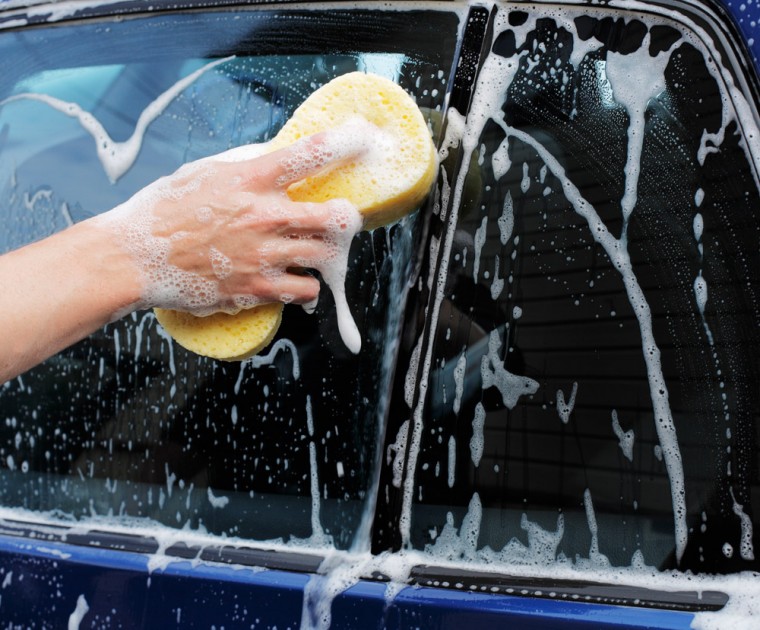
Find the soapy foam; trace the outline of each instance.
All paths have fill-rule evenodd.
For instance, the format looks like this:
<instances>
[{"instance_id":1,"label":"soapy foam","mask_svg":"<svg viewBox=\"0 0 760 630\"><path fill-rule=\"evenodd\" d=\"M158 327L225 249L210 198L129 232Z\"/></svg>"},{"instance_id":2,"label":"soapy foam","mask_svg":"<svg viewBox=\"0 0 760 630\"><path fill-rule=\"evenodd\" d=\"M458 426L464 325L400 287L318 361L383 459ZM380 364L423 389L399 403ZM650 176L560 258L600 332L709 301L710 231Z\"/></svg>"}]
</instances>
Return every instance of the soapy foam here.
<instances>
[{"instance_id":1,"label":"soapy foam","mask_svg":"<svg viewBox=\"0 0 760 630\"><path fill-rule=\"evenodd\" d=\"M589 551L589 560L592 565L604 567L610 566L609 560L599 551L598 530L598 526L592 500L590 489L584 490L584 504L589 530L591 534L591 545Z\"/></svg>"},{"instance_id":2,"label":"soapy foam","mask_svg":"<svg viewBox=\"0 0 760 630\"><path fill-rule=\"evenodd\" d=\"M320 513L321 508L317 462L316 446L314 438L314 422L310 395L306 398L306 409L307 427L309 438L310 486L312 510L311 511L311 518L312 534L308 542L313 547L327 547L331 546L333 542L331 537L326 534L321 524Z\"/></svg>"},{"instance_id":3,"label":"soapy foam","mask_svg":"<svg viewBox=\"0 0 760 630\"><path fill-rule=\"evenodd\" d=\"M153 234L157 221L156 206L164 200L180 201L199 189L203 182L218 174L214 161L237 162L261 155L266 151L266 146L254 145L233 150L224 154L183 166L174 176L163 178L111 212L99 218L100 223L113 231L139 268L143 276L142 305L185 311L197 316L206 316L216 312L234 314L263 303L263 299L250 295L223 295L219 282L233 273L233 262L212 244L208 256L216 279L205 278L172 265L169 261L172 240L182 236L160 237ZM348 347L357 353L361 345L361 339L347 305L344 284L349 248L354 235L361 229L362 219L356 209L345 201L329 201L333 215L329 218L323 242L325 253L318 258L295 259L293 264L320 270L335 296L338 309L339 327ZM315 152L305 141L292 148L288 155L304 169L320 168L336 158L345 159L365 145L351 141L351 133L356 132L357 124L352 123L332 134L328 150ZM271 266L262 268L262 274L275 286L285 278L285 270L280 267ZM202 206L195 211L200 222L206 224L216 220L210 207ZM271 206L258 210L263 218L287 216L281 207ZM292 296L281 290L280 299L284 302L292 300ZM265 255L274 253L274 247L263 246L261 252ZM282 164L283 168L292 176L292 164ZM297 231L298 223L294 220L290 225Z\"/></svg>"},{"instance_id":4,"label":"soapy foam","mask_svg":"<svg viewBox=\"0 0 760 630\"><path fill-rule=\"evenodd\" d=\"M490 334L488 344L488 353L484 355L481 361L481 368L482 386L484 390L495 386L501 394L505 406L509 409L514 409L520 397L533 394L538 390L539 384L534 380L528 377L516 375L507 370L498 352L503 345L499 330L495 329Z\"/></svg>"},{"instance_id":5,"label":"soapy foam","mask_svg":"<svg viewBox=\"0 0 760 630\"><path fill-rule=\"evenodd\" d=\"M449 488L453 488L456 478L456 440L455 436L451 435L448 441L448 455L447 478L447 483Z\"/></svg>"},{"instance_id":6,"label":"soapy foam","mask_svg":"<svg viewBox=\"0 0 760 630\"><path fill-rule=\"evenodd\" d=\"M84 617L89 611L89 606L84 595L79 595L75 609L68 618L68 630L79 630L82 621Z\"/></svg>"},{"instance_id":7,"label":"soapy foam","mask_svg":"<svg viewBox=\"0 0 760 630\"><path fill-rule=\"evenodd\" d=\"M454 369L455 391L455 398L453 404L453 409L456 415L459 415L462 397L464 392L464 383L467 365L467 355L463 351L458 360Z\"/></svg>"},{"instance_id":8,"label":"soapy foam","mask_svg":"<svg viewBox=\"0 0 760 630\"><path fill-rule=\"evenodd\" d=\"M633 448L635 435L633 430L624 431L621 426L619 420L617 410L612 410L612 428L614 433L618 439L620 448L624 455L629 461L633 462Z\"/></svg>"},{"instance_id":9,"label":"soapy foam","mask_svg":"<svg viewBox=\"0 0 760 630\"><path fill-rule=\"evenodd\" d=\"M723 613L703 613L697 616L701 621L696 623L695 627L705 628L710 627L720 628L730 625L728 617ZM754 611L756 614L760 614L755 599L755 604L752 603L752 596L755 591L747 590L748 595L745 599L743 608L739 596L733 596L725 612L742 612L746 614L746 610ZM595 572L595 576L613 582L622 580L629 583L636 582L637 578L629 569L621 574L613 572L609 573L602 571ZM655 573L646 584L661 584L663 588L677 588L680 575L664 575L662 582L658 582L659 573ZM747 588L747 583L752 580L756 580L757 576L752 575L738 577L735 581L725 580L725 586L726 590L733 588L737 591ZM690 576L689 581L681 584L691 589L697 583L712 588L719 582L724 583L719 578L714 582L708 580L702 581ZM718 620L714 626L706 620L713 617ZM550 559L544 566L551 563ZM534 571L529 575L535 575Z\"/></svg>"},{"instance_id":10,"label":"soapy foam","mask_svg":"<svg viewBox=\"0 0 760 630\"><path fill-rule=\"evenodd\" d=\"M484 427L486 416L485 408L481 402L477 402L473 418L472 425L473 434L470 440L470 449L473 466L477 468L479 466L483 453L485 440L484 437Z\"/></svg>"},{"instance_id":11,"label":"soapy foam","mask_svg":"<svg viewBox=\"0 0 760 630\"><path fill-rule=\"evenodd\" d=\"M226 256L219 250L212 246L209 250L209 258L215 275L219 280L223 280L229 277L232 273L232 262L230 258Z\"/></svg>"},{"instance_id":12,"label":"soapy foam","mask_svg":"<svg viewBox=\"0 0 760 630\"><path fill-rule=\"evenodd\" d=\"M638 183L645 131L647 103L665 89L664 73L674 46L668 51L661 52L655 57L651 57L649 50L650 36L648 32L641 45L636 50L625 55L608 51L606 59L605 72L612 89L614 100L625 107L629 115L627 160L625 167L625 191L620 203L624 221L623 226L623 238L625 238L630 217L637 201Z\"/></svg>"},{"instance_id":13,"label":"soapy foam","mask_svg":"<svg viewBox=\"0 0 760 630\"><path fill-rule=\"evenodd\" d=\"M568 401L565 400L564 392L560 389L557 390L556 395L556 401L557 411L560 418L564 424L568 423L575 405L575 402L578 389L578 383L574 382L572 386L570 397Z\"/></svg>"},{"instance_id":14,"label":"soapy foam","mask_svg":"<svg viewBox=\"0 0 760 630\"><path fill-rule=\"evenodd\" d=\"M402 481L404 461L406 454L408 430L409 430L409 420L406 420L401 426L397 433L395 442L387 446L386 464L392 466L392 485L400 489Z\"/></svg>"},{"instance_id":15,"label":"soapy foam","mask_svg":"<svg viewBox=\"0 0 760 630\"><path fill-rule=\"evenodd\" d=\"M295 259L295 263L304 267L317 269L332 292L335 300L339 331L346 347L355 354L361 350L361 336L349 308L345 291L345 280L351 244L355 235L362 229L363 221L360 215L350 203L340 200L330 201L331 217L328 222L328 237L324 240L329 246L327 256L316 259Z\"/></svg>"},{"instance_id":16,"label":"soapy foam","mask_svg":"<svg viewBox=\"0 0 760 630\"><path fill-rule=\"evenodd\" d=\"M507 191L504 200L501 214L497 221L500 235L500 241L502 245L506 245L512 235L514 228L514 207L511 192Z\"/></svg>"}]
</instances>

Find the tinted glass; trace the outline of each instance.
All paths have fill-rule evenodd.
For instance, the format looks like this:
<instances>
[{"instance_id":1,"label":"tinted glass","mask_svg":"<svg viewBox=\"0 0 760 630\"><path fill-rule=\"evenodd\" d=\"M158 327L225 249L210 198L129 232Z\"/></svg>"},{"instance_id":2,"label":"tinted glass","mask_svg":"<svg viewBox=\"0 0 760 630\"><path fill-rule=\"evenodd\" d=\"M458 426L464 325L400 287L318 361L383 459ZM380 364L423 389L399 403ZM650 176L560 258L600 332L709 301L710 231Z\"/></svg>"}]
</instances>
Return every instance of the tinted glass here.
<instances>
[{"instance_id":1,"label":"tinted glass","mask_svg":"<svg viewBox=\"0 0 760 630\"><path fill-rule=\"evenodd\" d=\"M399 314L395 296L407 273L417 221L411 217L399 228L363 233L354 241L347 287L349 302L363 336L364 351L354 357L337 334L334 302L325 288L315 315L288 306L278 338L267 352L245 363L219 363L184 351L161 330L151 312L135 313L0 388L0 500L3 505L50 511L65 517L102 516L148 517L165 524L248 538L308 538L316 546L332 539L339 548L352 543L375 461L379 417L383 413ZM268 141L311 91L342 73L358 70L380 73L408 88L436 127L449 68L455 48L458 18L444 13L339 11L189 14L19 31L0 37L0 56L20 60L0 76L0 206L4 228L0 236L0 251L6 251L113 207L156 178L174 171L181 163L246 143ZM92 114L114 142L116 158L99 156L86 121L66 114L69 102ZM162 95L171 95L164 108L142 128L140 121Z\"/></svg>"},{"instance_id":2,"label":"tinted glass","mask_svg":"<svg viewBox=\"0 0 760 630\"><path fill-rule=\"evenodd\" d=\"M538 14L522 9L499 13L466 126L456 112L449 116L447 136L462 143L448 156L450 211L435 245L441 269L431 271L431 301L420 300L434 324L429 342L408 343L413 362L407 379L424 383L423 397L396 418L394 453L409 446L414 476L389 480L385 487L402 495L401 540L443 559L513 565L648 566L716 572L756 569L752 511L758 500L758 298L760 294L760 198L751 141L742 134L757 128L745 100L731 91L732 77L695 36L674 22L605 12Z\"/></svg>"}]
</instances>

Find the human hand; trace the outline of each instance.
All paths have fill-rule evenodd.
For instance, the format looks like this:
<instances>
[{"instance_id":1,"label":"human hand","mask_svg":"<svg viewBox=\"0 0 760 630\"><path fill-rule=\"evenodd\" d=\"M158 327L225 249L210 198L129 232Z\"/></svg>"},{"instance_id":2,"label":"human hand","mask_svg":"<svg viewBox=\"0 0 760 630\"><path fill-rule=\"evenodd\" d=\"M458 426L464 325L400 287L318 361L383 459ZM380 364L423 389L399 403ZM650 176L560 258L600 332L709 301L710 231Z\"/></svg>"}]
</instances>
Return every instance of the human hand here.
<instances>
[{"instance_id":1,"label":"human hand","mask_svg":"<svg viewBox=\"0 0 760 630\"><path fill-rule=\"evenodd\" d=\"M158 180L100 219L99 224L107 227L134 261L142 281L140 308L156 307L188 311L198 316L220 311L232 312L273 301L304 303L316 300L320 283L302 270L326 266L362 226L361 215L346 200L332 200L325 203L292 202L285 191L291 183L360 156L368 148L368 123L351 123L330 132L319 133L278 151L266 153L266 145L250 145L188 164L172 175Z\"/></svg>"}]
</instances>

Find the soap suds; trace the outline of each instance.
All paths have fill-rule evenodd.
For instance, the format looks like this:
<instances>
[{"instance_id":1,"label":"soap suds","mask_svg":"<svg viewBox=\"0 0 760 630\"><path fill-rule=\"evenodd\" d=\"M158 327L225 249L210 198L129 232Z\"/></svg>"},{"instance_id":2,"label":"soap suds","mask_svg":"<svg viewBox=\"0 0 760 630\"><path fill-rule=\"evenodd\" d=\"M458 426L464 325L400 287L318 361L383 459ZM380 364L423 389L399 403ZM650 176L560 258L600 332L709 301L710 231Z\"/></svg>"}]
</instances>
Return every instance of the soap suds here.
<instances>
[{"instance_id":1,"label":"soap suds","mask_svg":"<svg viewBox=\"0 0 760 630\"><path fill-rule=\"evenodd\" d=\"M79 630L82 621L84 617L89 611L89 606L84 595L79 595L75 610L71 614L68 621L68 630Z\"/></svg>"},{"instance_id":2,"label":"soap suds","mask_svg":"<svg viewBox=\"0 0 760 630\"><path fill-rule=\"evenodd\" d=\"M479 466L483 453L485 440L484 437L484 427L486 416L485 408L481 402L477 402L472 423L472 436L470 442L470 449L473 466L477 468Z\"/></svg>"},{"instance_id":3,"label":"soap suds","mask_svg":"<svg viewBox=\"0 0 760 630\"><path fill-rule=\"evenodd\" d=\"M556 401L557 411L561 420L565 424L567 424L574 409L576 397L578 389L578 383L574 382L572 386L570 397L566 403L564 392L560 389L557 390L556 395Z\"/></svg>"},{"instance_id":4,"label":"soap suds","mask_svg":"<svg viewBox=\"0 0 760 630\"><path fill-rule=\"evenodd\" d=\"M392 465L392 485L397 488L401 487L403 472L403 468L406 455L407 440L409 429L409 420L405 420L397 433L395 442L387 446L386 465Z\"/></svg>"},{"instance_id":5,"label":"soap suds","mask_svg":"<svg viewBox=\"0 0 760 630\"><path fill-rule=\"evenodd\" d=\"M484 390L495 386L501 394L505 406L509 409L514 409L520 397L533 394L538 390L539 384L534 380L528 377L513 374L506 369L504 360L500 356L499 351L502 346L502 340L497 328L490 333L488 344L488 353L481 359L481 366L482 386Z\"/></svg>"},{"instance_id":6,"label":"soap suds","mask_svg":"<svg viewBox=\"0 0 760 630\"><path fill-rule=\"evenodd\" d=\"M616 410L612 410L612 428L614 433L618 439L620 448L624 455L629 461L633 462L634 431L632 430L624 431L620 424Z\"/></svg>"}]
</instances>

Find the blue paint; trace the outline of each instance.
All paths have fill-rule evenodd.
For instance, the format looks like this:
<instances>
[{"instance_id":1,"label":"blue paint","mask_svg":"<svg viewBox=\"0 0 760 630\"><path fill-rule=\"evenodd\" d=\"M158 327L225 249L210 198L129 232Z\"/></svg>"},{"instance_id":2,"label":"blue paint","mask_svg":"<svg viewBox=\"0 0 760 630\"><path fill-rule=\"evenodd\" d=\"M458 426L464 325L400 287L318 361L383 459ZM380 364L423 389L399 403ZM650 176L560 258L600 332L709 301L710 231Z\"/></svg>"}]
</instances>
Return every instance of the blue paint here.
<instances>
[{"instance_id":1,"label":"blue paint","mask_svg":"<svg viewBox=\"0 0 760 630\"><path fill-rule=\"evenodd\" d=\"M5 581L0 591L0 620L6 626L65 628L80 596L84 596L89 608L79 628L221 628L299 628L303 591L311 576L304 574L184 561L170 563L166 568L148 572L149 555L30 540L0 535L0 582ZM478 593L422 587L405 587L388 606L383 583L361 582L337 597L332 607L333 629L378 628L399 629L407 628L442 629L514 627L527 630L558 628L584 629L601 628L627 629L638 628L688 629L693 615L684 613Z\"/></svg>"},{"instance_id":2,"label":"blue paint","mask_svg":"<svg viewBox=\"0 0 760 630\"><path fill-rule=\"evenodd\" d=\"M738 26L751 53L755 68L760 72L760 0L720 0L725 8L730 12Z\"/></svg>"}]
</instances>

